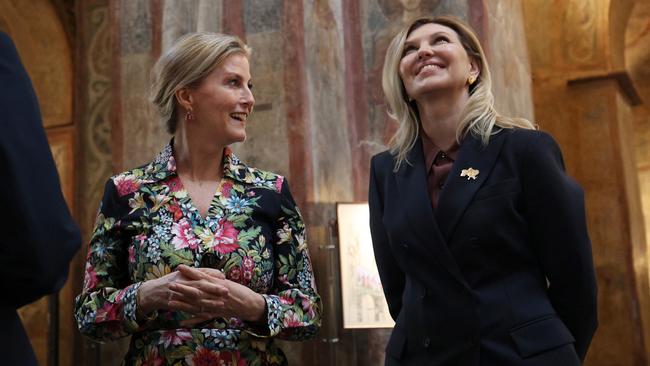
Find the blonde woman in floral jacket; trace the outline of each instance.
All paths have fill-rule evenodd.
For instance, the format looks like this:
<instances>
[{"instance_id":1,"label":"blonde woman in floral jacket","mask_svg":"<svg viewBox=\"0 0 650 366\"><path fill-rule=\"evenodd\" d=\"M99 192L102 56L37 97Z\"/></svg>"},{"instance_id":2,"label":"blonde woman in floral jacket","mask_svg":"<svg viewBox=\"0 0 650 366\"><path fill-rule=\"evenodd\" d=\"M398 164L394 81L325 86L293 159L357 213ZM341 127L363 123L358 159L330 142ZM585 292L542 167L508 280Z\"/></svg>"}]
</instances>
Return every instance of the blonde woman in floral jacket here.
<instances>
[{"instance_id":1,"label":"blonde woman in floral jacket","mask_svg":"<svg viewBox=\"0 0 650 366\"><path fill-rule=\"evenodd\" d=\"M245 124L254 104L248 59L249 50L238 38L219 34L199 33L183 37L157 62L153 74L152 100L173 139L151 163L108 179L88 253L83 290L76 300L75 314L80 331L93 339L110 340L132 335L130 347L123 363L129 365L286 365L285 355L273 342L274 338L301 340L312 338L320 327L321 300L316 290L305 238L305 227L283 176L246 166L233 154L228 145L246 140Z\"/></svg>"}]
</instances>

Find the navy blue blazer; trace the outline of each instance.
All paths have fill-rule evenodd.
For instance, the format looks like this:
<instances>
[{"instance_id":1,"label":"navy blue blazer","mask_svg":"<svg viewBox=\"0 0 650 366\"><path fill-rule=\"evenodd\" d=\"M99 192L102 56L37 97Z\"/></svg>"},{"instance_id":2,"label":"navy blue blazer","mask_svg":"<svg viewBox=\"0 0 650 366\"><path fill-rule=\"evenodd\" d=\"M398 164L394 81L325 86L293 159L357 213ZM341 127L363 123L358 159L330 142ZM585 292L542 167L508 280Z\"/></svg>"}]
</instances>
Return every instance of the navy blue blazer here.
<instances>
[{"instance_id":1,"label":"navy blue blazer","mask_svg":"<svg viewBox=\"0 0 650 366\"><path fill-rule=\"evenodd\" d=\"M0 357L3 365L37 365L29 342L16 311L20 307L59 290L66 281L69 262L81 244L79 231L70 214L61 192L59 179L42 124L38 102L29 78L21 63L17 52L10 38L0 31L0 122L2 129L0 136L0 168L2 175L0 182L0 280Z\"/></svg>"},{"instance_id":2,"label":"navy blue blazer","mask_svg":"<svg viewBox=\"0 0 650 366\"><path fill-rule=\"evenodd\" d=\"M369 198L371 231L376 260L390 312L396 323L386 349L386 365L549 366L581 365L597 326L596 282L590 243L587 231L582 189L566 175L559 147L548 134L538 131L518 129L505 129L492 136L487 147L471 135L465 138L439 198L437 210L432 209L428 195L421 140L417 142L408 155L408 161L394 173L394 157L387 152L374 156L371 163ZM460 175L469 167L479 171L475 178Z\"/></svg>"}]
</instances>

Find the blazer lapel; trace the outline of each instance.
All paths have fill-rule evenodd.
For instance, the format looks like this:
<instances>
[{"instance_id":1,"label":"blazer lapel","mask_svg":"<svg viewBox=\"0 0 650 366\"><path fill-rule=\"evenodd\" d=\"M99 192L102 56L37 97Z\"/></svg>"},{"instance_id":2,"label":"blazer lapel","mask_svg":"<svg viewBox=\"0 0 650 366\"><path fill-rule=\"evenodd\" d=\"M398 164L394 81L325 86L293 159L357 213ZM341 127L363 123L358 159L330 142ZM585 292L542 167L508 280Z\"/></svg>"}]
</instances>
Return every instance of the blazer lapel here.
<instances>
[{"instance_id":1,"label":"blazer lapel","mask_svg":"<svg viewBox=\"0 0 650 366\"><path fill-rule=\"evenodd\" d=\"M480 140L475 138L471 134L466 137L460 148L458 156L446 180L445 185L440 194L435 214L441 232L446 242L450 241L455 230L457 224L478 190L488 178L501 149L504 140L505 130L492 136L487 146L483 146ZM469 171L470 167L475 171Z\"/></svg>"},{"instance_id":2,"label":"blazer lapel","mask_svg":"<svg viewBox=\"0 0 650 366\"><path fill-rule=\"evenodd\" d=\"M406 163L402 165L396 174L396 178L400 193L400 197L404 200L404 204L407 209L407 217L413 231L417 233L421 240L413 244L418 246L418 252L428 256L431 255L435 261L445 268L462 283L467 286L465 281L437 225L427 188L427 180L421 140L419 138L409 153L407 158L410 165Z\"/></svg>"}]
</instances>

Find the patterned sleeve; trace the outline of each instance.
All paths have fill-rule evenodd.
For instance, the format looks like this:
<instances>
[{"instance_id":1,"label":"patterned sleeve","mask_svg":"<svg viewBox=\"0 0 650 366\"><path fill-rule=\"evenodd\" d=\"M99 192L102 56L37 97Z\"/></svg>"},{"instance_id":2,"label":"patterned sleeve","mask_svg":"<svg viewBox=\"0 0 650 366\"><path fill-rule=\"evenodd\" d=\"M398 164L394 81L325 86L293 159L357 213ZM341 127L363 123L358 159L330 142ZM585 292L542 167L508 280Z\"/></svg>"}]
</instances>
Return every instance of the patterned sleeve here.
<instances>
[{"instance_id":1,"label":"patterned sleeve","mask_svg":"<svg viewBox=\"0 0 650 366\"><path fill-rule=\"evenodd\" d=\"M276 241L274 247L275 275L274 286L269 294L264 294L267 306L267 323L268 327L265 331L266 335L289 340L306 340L314 337L320 328L322 303L316 289L312 266L309 256L305 234L305 227L300 213L289 190L288 183L284 180L281 186L281 208L280 215L276 224Z\"/></svg>"},{"instance_id":2,"label":"patterned sleeve","mask_svg":"<svg viewBox=\"0 0 650 366\"><path fill-rule=\"evenodd\" d=\"M75 299L75 316L78 327L82 334L96 340L111 340L127 336L141 328L141 324L136 321L136 292L141 283L131 283L129 279L128 262L128 251L122 230L124 226L122 219L128 212L120 201L113 181L109 180L106 185L96 222L89 246L86 260L83 290Z\"/></svg>"}]
</instances>

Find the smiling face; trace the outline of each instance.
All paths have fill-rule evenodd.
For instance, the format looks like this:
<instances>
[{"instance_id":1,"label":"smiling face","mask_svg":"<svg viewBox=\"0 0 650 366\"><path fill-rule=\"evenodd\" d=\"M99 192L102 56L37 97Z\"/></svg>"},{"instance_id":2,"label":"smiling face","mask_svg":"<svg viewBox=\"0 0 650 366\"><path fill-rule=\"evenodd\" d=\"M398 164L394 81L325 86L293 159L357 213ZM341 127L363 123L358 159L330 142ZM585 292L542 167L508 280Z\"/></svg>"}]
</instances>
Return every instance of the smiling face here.
<instances>
[{"instance_id":1,"label":"smiling face","mask_svg":"<svg viewBox=\"0 0 650 366\"><path fill-rule=\"evenodd\" d=\"M457 33L449 27L434 23L427 23L412 31L406 38L403 55L399 65L399 74L408 96L416 100L428 94L442 91L453 92L468 90L467 81L470 75L478 75L478 68L468 55L461 42Z\"/></svg>"},{"instance_id":2,"label":"smiling face","mask_svg":"<svg viewBox=\"0 0 650 366\"><path fill-rule=\"evenodd\" d=\"M206 134L212 136L224 146L237 142L243 142L246 138L246 121L252 110L255 101L251 91L252 85L248 59L244 54L236 53L226 58L222 63L209 73L207 77L195 88L189 88L188 92L192 110L195 117L192 121L184 121L189 124L194 124Z\"/></svg>"}]
</instances>

